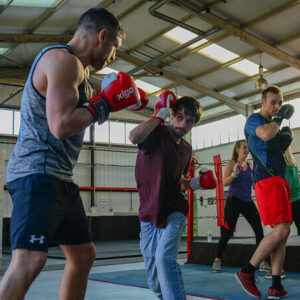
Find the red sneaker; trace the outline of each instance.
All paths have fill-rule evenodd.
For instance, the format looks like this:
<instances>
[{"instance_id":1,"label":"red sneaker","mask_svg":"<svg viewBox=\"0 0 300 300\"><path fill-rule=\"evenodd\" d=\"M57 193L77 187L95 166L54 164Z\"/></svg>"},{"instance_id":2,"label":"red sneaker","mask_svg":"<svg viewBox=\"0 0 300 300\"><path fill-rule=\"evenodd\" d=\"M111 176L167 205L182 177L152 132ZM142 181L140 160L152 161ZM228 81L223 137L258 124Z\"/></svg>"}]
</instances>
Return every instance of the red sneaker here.
<instances>
[{"instance_id":1,"label":"red sneaker","mask_svg":"<svg viewBox=\"0 0 300 300\"><path fill-rule=\"evenodd\" d=\"M247 274L242 272L240 268L234 275L236 280L237 280L245 292L249 295L257 298L261 296L261 293L256 286L255 282L255 278L254 274Z\"/></svg>"},{"instance_id":2,"label":"red sneaker","mask_svg":"<svg viewBox=\"0 0 300 300\"><path fill-rule=\"evenodd\" d=\"M268 299L272 299L274 300L286 297L288 296L288 292L282 287L282 289L280 290L275 289L271 287L269 289L268 295Z\"/></svg>"}]
</instances>

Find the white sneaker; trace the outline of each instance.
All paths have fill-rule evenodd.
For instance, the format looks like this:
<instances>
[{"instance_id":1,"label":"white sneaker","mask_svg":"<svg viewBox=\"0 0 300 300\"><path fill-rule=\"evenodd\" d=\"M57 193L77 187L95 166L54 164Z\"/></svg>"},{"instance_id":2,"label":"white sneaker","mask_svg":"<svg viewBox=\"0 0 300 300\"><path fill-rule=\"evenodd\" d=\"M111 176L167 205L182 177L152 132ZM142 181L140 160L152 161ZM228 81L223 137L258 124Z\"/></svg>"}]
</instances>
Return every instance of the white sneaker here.
<instances>
[{"instance_id":1,"label":"white sneaker","mask_svg":"<svg viewBox=\"0 0 300 300\"><path fill-rule=\"evenodd\" d=\"M272 272L270 271L271 272L266 272L266 273L264 277L267 279L271 279L272 277ZM285 272L286 271L282 270L281 277L281 279L285 279L287 277Z\"/></svg>"},{"instance_id":2,"label":"white sneaker","mask_svg":"<svg viewBox=\"0 0 300 300\"><path fill-rule=\"evenodd\" d=\"M214 261L212 267L212 271L215 272L221 272L221 262L219 261Z\"/></svg>"},{"instance_id":3,"label":"white sneaker","mask_svg":"<svg viewBox=\"0 0 300 300\"><path fill-rule=\"evenodd\" d=\"M271 267L267 261L263 261L259 266L259 271L270 272L271 272Z\"/></svg>"}]
</instances>

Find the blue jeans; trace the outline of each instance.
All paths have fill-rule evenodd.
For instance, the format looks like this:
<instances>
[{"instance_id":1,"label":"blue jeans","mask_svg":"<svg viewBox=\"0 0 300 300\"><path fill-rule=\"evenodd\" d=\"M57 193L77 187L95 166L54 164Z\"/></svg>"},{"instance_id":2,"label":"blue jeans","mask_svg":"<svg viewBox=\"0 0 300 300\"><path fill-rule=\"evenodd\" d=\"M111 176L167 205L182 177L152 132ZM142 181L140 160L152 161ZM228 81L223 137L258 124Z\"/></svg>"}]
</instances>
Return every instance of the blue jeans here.
<instances>
[{"instance_id":1,"label":"blue jeans","mask_svg":"<svg viewBox=\"0 0 300 300\"><path fill-rule=\"evenodd\" d=\"M184 230L186 222L186 218L181 212L173 212L167 217L166 228L156 228L154 224L150 222L145 222L141 221L140 244L141 252L144 258L149 288L154 292L159 299L168 300L186 300L180 265L177 262L177 254L181 236Z\"/></svg>"}]
</instances>

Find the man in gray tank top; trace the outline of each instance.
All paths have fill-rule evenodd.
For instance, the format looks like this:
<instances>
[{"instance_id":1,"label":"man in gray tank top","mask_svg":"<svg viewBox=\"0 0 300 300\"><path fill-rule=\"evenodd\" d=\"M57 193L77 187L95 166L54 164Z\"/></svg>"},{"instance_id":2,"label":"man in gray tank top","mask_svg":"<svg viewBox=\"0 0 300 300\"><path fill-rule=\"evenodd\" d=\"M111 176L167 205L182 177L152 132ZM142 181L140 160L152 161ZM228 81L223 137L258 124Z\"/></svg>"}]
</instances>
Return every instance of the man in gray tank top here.
<instances>
[{"instance_id":1,"label":"man in gray tank top","mask_svg":"<svg viewBox=\"0 0 300 300\"><path fill-rule=\"evenodd\" d=\"M133 92L130 98L116 104L113 100L113 94L97 95L93 97L86 76L89 64L98 71L116 59L116 50L121 44L124 37L124 31L118 20L109 12L102 8L92 8L81 16L75 34L68 44L46 47L38 54L32 66L24 90L21 106L21 124L18 140L7 167L7 186L14 203L11 221L11 234L12 260L0 284L0 299L23 299L33 281L45 265L48 247L51 240L59 244L67 260L59 293L59 299L84 299L86 289L88 274L95 258L95 249L90 236L86 217L78 187L72 180L72 172L82 146L85 128L97 121L101 123L106 120L110 111L117 111L139 101L137 89L130 76L124 73L107 83L116 94L128 86Z\"/></svg>"}]
</instances>

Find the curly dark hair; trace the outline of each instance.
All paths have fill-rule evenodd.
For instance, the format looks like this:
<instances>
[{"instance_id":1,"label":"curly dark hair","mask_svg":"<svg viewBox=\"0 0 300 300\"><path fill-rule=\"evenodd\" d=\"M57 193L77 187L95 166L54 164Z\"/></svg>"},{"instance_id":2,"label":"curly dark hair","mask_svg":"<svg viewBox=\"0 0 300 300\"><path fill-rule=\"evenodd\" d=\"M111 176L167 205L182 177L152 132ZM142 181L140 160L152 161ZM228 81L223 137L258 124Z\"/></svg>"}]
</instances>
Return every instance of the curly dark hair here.
<instances>
[{"instance_id":1,"label":"curly dark hair","mask_svg":"<svg viewBox=\"0 0 300 300\"><path fill-rule=\"evenodd\" d=\"M179 110L184 109L184 113L187 115L191 115L191 116L195 117L195 124L199 123L203 110L200 104L197 100L192 97L185 96L178 99L175 104L171 109L175 116L177 114Z\"/></svg>"}]
</instances>

